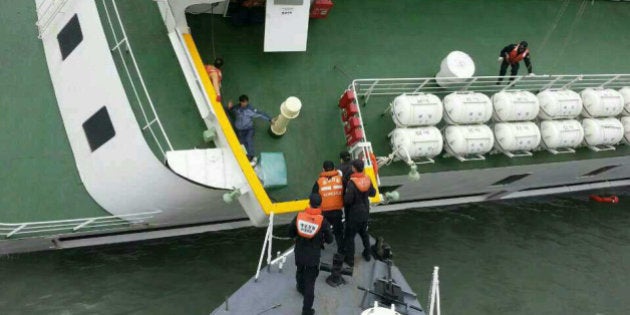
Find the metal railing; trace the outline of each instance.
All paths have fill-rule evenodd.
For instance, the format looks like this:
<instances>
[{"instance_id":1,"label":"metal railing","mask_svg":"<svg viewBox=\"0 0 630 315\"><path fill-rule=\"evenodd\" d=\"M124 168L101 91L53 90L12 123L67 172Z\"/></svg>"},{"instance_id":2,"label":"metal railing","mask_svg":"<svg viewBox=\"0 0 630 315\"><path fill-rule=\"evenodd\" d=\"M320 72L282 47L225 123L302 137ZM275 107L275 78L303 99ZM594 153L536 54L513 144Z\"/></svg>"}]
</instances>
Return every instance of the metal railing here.
<instances>
[{"instance_id":1,"label":"metal railing","mask_svg":"<svg viewBox=\"0 0 630 315\"><path fill-rule=\"evenodd\" d=\"M421 78L393 78L371 79L357 79L352 81L352 87L358 97L360 97L363 104L367 104L371 96L392 96L407 93L433 93L441 96L458 91L470 91L488 93L493 93L505 90L525 90L535 92L547 89L569 89L580 91L586 88L619 88L630 85L630 74L581 74L577 75L542 75L520 76L505 76L500 84L496 84L501 77L497 76L480 76L467 79L455 78L439 78L448 82L448 86L443 87L438 84L435 77Z\"/></svg>"},{"instance_id":2,"label":"metal railing","mask_svg":"<svg viewBox=\"0 0 630 315\"><path fill-rule=\"evenodd\" d=\"M122 65L126 74L133 94L144 119L143 131L148 129L151 135L163 156L165 159L167 150L173 150L171 143L156 112L152 99L149 93L140 70L137 64L135 56L127 35L116 4L116 0L102 0L102 4L104 9L111 32L111 35L114 42L111 51L117 51ZM117 24L114 23L107 4L110 3L116 18ZM129 58L124 57L128 52ZM157 125L157 130L155 130L155 125ZM161 137L161 142L157 137ZM139 83L140 88L136 87ZM118 33L115 29L118 28ZM133 68L131 71L130 66Z\"/></svg>"},{"instance_id":3,"label":"metal railing","mask_svg":"<svg viewBox=\"0 0 630 315\"><path fill-rule=\"evenodd\" d=\"M173 11L169 1L167 0L154 0L157 4L161 15L165 24L167 31L167 32L171 32L175 30L176 28L176 19L175 19Z\"/></svg>"},{"instance_id":4,"label":"metal railing","mask_svg":"<svg viewBox=\"0 0 630 315\"><path fill-rule=\"evenodd\" d=\"M20 235L36 235L57 233L66 232L75 232L89 230L100 230L111 229L123 226L147 223L147 220L153 218L155 214L161 213L160 209L155 211L136 213L132 214L116 215L75 219L32 222L14 223L0 223L0 237L9 238Z\"/></svg>"},{"instance_id":5,"label":"metal railing","mask_svg":"<svg viewBox=\"0 0 630 315\"><path fill-rule=\"evenodd\" d=\"M204 88L200 75L195 66L192 56L191 56L181 32L177 29L173 11L169 1L165 0L158 0L157 3L162 17L168 32L173 32L175 33L182 51L183 51L186 58L186 64L181 66L185 66L188 68L189 72L193 74L196 88L198 93L201 95L204 101L203 105L205 106L208 112L214 114L212 103ZM202 112L202 118L205 119L209 117Z\"/></svg>"},{"instance_id":6,"label":"metal railing","mask_svg":"<svg viewBox=\"0 0 630 315\"><path fill-rule=\"evenodd\" d=\"M440 299L439 280L439 274L438 276L439 267L434 266L432 281L429 293L429 311L428 315L440 315L441 313Z\"/></svg>"},{"instance_id":7,"label":"metal railing","mask_svg":"<svg viewBox=\"0 0 630 315\"><path fill-rule=\"evenodd\" d=\"M482 76L465 79L459 78L438 78L447 83L440 87L435 77L415 78L390 78L368 79L354 79L349 88L355 93L357 105L367 105L371 96L397 96L404 93L430 93L442 96L454 92L463 92L468 91L481 92L490 94L506 90L524 90L536 93L546 89L568 89L580 91L586 88L621 88L630 85L630 74L594 74L586 75L581 74L577 75L540 75L518 76ZM351 152L360 152L371 153L372 151L363 123L361 110L358 111L359 118L365 134L365 139L357 143L351 148ZM371 165L369 159L365 159L366 165Z\"/></svg>"},{"instance_id":8,"label":"metal railing","mask_svg":"<svg viewBox=\"0 0 630 315\"><path fill-rule=\"evenodd\" d=\"M61 9L64 7L68 0L46 0L48 1L43 1L38 5L36 9L38 18L36 25L38 29L38 38L42 39L46 32L49 28L57 14L61 13Z\"/></svg>"},{"instance_id":9,"label":"metal railing","mask_svg":"<svg viewBox=\"0 0 630 315\"><path fill-rule=\"evenodd\" d=\"M266 232L262 247L261 252L254 279L256 282L259 278L260 272L262 265L263 260L266 255L267 268L270 268L272 259L272 251L273 235L274 213L272 212L269 217L269 223Z\"/></svg>"}]
</instances>

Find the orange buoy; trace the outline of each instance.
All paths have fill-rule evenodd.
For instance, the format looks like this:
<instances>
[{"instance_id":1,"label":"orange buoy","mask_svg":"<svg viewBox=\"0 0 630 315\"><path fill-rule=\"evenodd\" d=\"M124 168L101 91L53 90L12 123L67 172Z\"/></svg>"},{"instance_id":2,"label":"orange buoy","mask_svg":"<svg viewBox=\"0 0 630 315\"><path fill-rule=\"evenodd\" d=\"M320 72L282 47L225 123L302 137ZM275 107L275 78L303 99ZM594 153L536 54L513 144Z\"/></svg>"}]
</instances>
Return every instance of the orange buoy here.
<instances>
[{"instance_id":1,"label":"orange buoy","mask_svg":"<svg viewBox=\"0 0 630 315\"><path fill-rule=\"evenodd\" d=\"M605 196L596 195L592 194L588 197L593 201L601 203L617 203L619 202L619 198L615 195Z\"/></svg>"}]
</instances>

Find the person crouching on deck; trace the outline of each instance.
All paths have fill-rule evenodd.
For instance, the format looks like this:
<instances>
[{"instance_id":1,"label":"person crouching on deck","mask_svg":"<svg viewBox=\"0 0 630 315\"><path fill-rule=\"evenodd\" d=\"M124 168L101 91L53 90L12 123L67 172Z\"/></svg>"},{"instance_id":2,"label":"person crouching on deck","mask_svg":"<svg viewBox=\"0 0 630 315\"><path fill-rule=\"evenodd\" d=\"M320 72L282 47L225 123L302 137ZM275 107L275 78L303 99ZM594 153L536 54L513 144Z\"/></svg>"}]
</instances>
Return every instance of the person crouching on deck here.
<instances>
[{"instance_id":1,"label":"person crouching on deck","mask_svg":"<svg viewBox=\"0 0 630 315\"><path fill-rule=\"evenodd\" d=\"M322 246L324 242L328 244L332 243L333 237L331 230L330 225L322 215L320 206L322 200L318 194L310 194L310 205L304 211L299 213L289 224L288 235L295 239L295 253L297 291L304 296L303 302L302 315L311 315L315 313L312 307L314 302L314 290L315 282L319 273L319 266Z\"/></svg>"},{"instance_id":2,"label":"person crouching on deck","mask_svg":"<svg viewBox=\"0 0 630 315\"><path fill-rule=\"evenodd\" d=\"M519 65L520 61L523 60L528 70L529 75L533 75L533 71L528 47L528 43L526 41L522 41L518 44L511 44L505 47L501 50L499 59L498 59L501 63L499 76L500 76L496 84L500 84L507 71L508 66L511 66L511 76L514 76L518 75ZM511 77L510 81L514 80L514 77Z\"/></svg>"}]
</instances>

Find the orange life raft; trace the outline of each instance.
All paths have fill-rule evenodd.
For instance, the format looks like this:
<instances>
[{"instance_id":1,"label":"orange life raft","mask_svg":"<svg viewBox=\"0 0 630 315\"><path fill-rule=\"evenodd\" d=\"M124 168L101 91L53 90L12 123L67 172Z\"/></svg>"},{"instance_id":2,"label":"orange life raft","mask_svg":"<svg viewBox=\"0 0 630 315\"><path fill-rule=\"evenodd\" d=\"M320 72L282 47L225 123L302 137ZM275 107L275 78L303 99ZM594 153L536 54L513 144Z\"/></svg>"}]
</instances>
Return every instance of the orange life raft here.
<instances>
[{"instance_id":1,"label":"orange life raft","mask_svg":"<svg viewBox=\"0 0 630 315\"><path fill-rule=\"evenodd\" d=\"M615 195L605 196L596 195L593 194L589 195L590 200L601 203L617 203L619 202L619 198Z\"/></svg>"}]
</instances>

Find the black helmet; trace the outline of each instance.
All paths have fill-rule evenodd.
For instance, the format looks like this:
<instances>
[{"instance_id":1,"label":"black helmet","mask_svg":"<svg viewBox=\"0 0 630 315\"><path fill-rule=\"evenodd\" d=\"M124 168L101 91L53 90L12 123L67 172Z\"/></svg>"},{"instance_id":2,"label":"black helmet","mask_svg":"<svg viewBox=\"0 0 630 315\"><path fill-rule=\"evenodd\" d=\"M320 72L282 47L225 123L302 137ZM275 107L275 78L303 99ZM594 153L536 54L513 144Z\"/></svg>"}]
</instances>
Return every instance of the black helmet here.
<instances>
[{"instance_id":1,"label":"black helmet","mask_svg":"<svg viewBox=\"0 0 630 315\"><path fill-rule=\"evenodd\" d=\"M221 68L221 67L224 63L223 59L221 58L216 58L214 61L213 65L217 68Z\"/></svg>"},{"instance_id":2,"label":"black helmet","mask_svg":"<svg viewBox=\"0 0 630 315\"><path fill-rule=\"evenodd\" d=\"M528 43L525 41L521 41L519 44L519 46L526 48L528 47Z\"/></svg>"}]
</instances>

